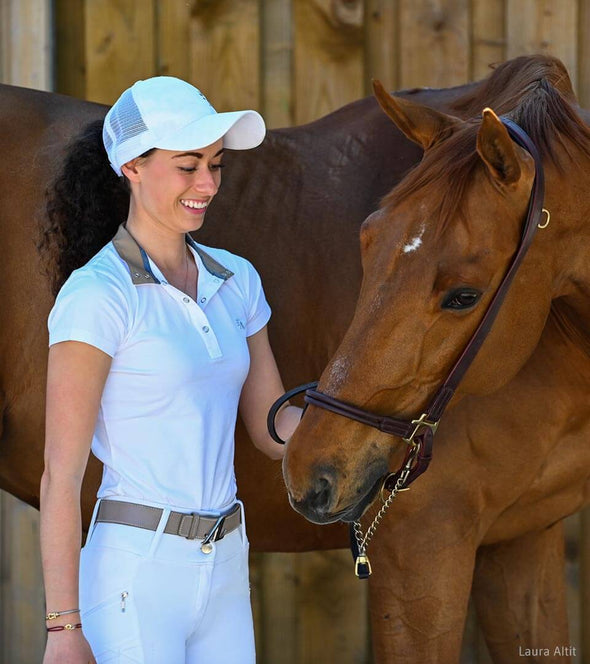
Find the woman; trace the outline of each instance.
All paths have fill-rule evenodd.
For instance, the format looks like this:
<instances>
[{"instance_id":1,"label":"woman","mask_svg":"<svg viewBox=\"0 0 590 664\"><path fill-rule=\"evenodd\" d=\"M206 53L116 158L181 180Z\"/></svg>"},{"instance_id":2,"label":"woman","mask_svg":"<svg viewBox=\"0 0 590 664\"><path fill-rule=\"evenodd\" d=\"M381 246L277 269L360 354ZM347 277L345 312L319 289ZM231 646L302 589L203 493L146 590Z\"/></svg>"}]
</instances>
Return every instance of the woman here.
<instances>
[{"instance_id":1,"label":"woman","mask_svg":"<svg viewBox=\"0 0 590 664\"><path fill-rule=\"evenodd\" d=\"M45 468L41 486L41 539L46 594L48 638L44 664L107 662L242 664L255 661L243 507L237 500L233 466L234 428L238 406L253 443L272 459L281 459L284 451L266 433L268 407L284 392L265 329L270 315L258 274L247 261L223 250L201 247L187 233L201 228L207 208L220 186L223 150L253 148L264 139L264 120L253 111L218 114L195 87L172 77L158 77L137 83L122 94L104 120L103 148L97 149L97 126L90 127L72 147L50 198L44 244L55 260L55 283L62 286L49 319L50 344L47 385ZM104 464L103 477L86 543L81 552L80 488L90 449ZM290 437L302 411L287 405L276 420L283 438ZM117 208L128 204L126 219Z\"/></svg>"}]
</instances>

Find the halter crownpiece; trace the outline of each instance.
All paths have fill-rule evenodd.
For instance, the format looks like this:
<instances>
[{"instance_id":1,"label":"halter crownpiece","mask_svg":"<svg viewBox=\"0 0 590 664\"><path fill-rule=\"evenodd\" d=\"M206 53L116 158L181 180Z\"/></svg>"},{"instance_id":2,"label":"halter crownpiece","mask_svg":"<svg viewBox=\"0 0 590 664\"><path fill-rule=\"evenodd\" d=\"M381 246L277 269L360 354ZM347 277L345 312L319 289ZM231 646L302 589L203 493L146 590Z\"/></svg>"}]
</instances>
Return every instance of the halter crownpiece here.
<instances>
[{"instance_id":1,"label":"halter crownpiece","mask_svg":"<svg viewBox=\"0 0 590 664\"><path fill-rule=\"evenodd\" d=\"M550 212L543 208L544 190L544 175L542 163L535 145L525 131L513 121L503 115L501 120L512 139L532 156L535 166L535 175L520 243L506 273L477 328L428 407L418 418L410 420L376 414L328 395L317 390L317 381L292 389L275 402L269 412L267 424L270 436L278 443L286 443L277 434L274 422L277 412L284 403L297 394L305 391L305 404L315 406L379 430L384 433L402 438L409 446L400 469L384 477L382 490L390 493L364 536L359 522L351 523L351 545L357 578L368 578L372 572L366 551L368 544L384 514L397 494L406 488L427 469L432 457L433 439L440 420L457 387L479 351L490 331L517 271L531 244L537 228L546 228L549 224ZM546 217L543 224L539 223L544 213Z\"/></svg>"}]
</instances>

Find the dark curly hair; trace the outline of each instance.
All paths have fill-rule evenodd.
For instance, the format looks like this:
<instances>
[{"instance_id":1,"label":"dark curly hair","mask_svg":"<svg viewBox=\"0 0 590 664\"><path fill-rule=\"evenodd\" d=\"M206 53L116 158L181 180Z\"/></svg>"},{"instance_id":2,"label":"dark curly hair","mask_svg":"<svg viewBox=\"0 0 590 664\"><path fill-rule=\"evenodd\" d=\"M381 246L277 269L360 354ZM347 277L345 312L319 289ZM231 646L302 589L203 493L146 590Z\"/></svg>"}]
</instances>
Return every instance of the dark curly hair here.
<instances>
[{"instance_id":1,"label":"dark curly hair","mask_svg":"<svg viewBox=\"0 0 590 664\"><path fill-rule=\"evenodd\" d=\"M125 180L117 176L109 164L102 140L102 119L88 124L67 148L62 170L46 192L46 213L40 221L40 239L38 247L44 259L53 292L57 293L72 271L84 264L113 238L118 227L127 217L129 205L129 189Z\"/></svg>"}]
</instances>

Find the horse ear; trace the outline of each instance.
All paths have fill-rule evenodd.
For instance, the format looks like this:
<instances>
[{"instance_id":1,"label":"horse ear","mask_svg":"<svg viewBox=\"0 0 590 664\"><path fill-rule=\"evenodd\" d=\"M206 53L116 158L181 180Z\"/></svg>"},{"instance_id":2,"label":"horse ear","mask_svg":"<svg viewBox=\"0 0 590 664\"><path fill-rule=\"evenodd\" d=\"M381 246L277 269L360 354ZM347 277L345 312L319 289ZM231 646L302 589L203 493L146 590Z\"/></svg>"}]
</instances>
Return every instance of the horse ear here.
<instances>
[{"instance_id":1,"label":"horse ear","mask_svg":"<svg viewBox=\"0 0 590 664\"><path fill-rule=\"evenodd\" d=\"M442 113L430 108L407 100L400 97L395 97L388 93L379 80L373 80L373 86L374 94L380 106L387 115L408 138L421 146L425 150L447 138L457 129L465 123L458 118Z\"/></svg>"},{"instance_id":2,"label":"horse ear","mask_svg":"<svg viewBox=\"0 0 590 664\"><path fill-rule=\"evenodd\" d=\"M491 108L484 108L482 115L482 123L477 135L477 151L489 170L493 178L505 185L515 184L521 178L521 160L518 155L519 148L511 139L506 128Z\"/></svg>"}]
</instances>

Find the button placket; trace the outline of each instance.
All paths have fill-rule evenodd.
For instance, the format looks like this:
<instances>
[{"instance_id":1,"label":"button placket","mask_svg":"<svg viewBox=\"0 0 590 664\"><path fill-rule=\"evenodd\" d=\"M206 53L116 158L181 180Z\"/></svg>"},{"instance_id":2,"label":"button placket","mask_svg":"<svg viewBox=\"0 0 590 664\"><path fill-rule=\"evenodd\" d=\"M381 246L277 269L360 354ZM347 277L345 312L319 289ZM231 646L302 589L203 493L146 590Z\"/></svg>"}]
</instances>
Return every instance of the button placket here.
<instances>
[{"instance_id":1,"label":"button placket","mask_svg":"<svg viewBox=\"0 0 590 664\"><path fill-rule=\"evenodd\" d=\"M222 353L216 336L207 317L201 308L196 303L189 300L188 311L195 327L198 331L206 346L208 353L211 358L218 358L222 356Z\"/></svg>"}]
</instances>

